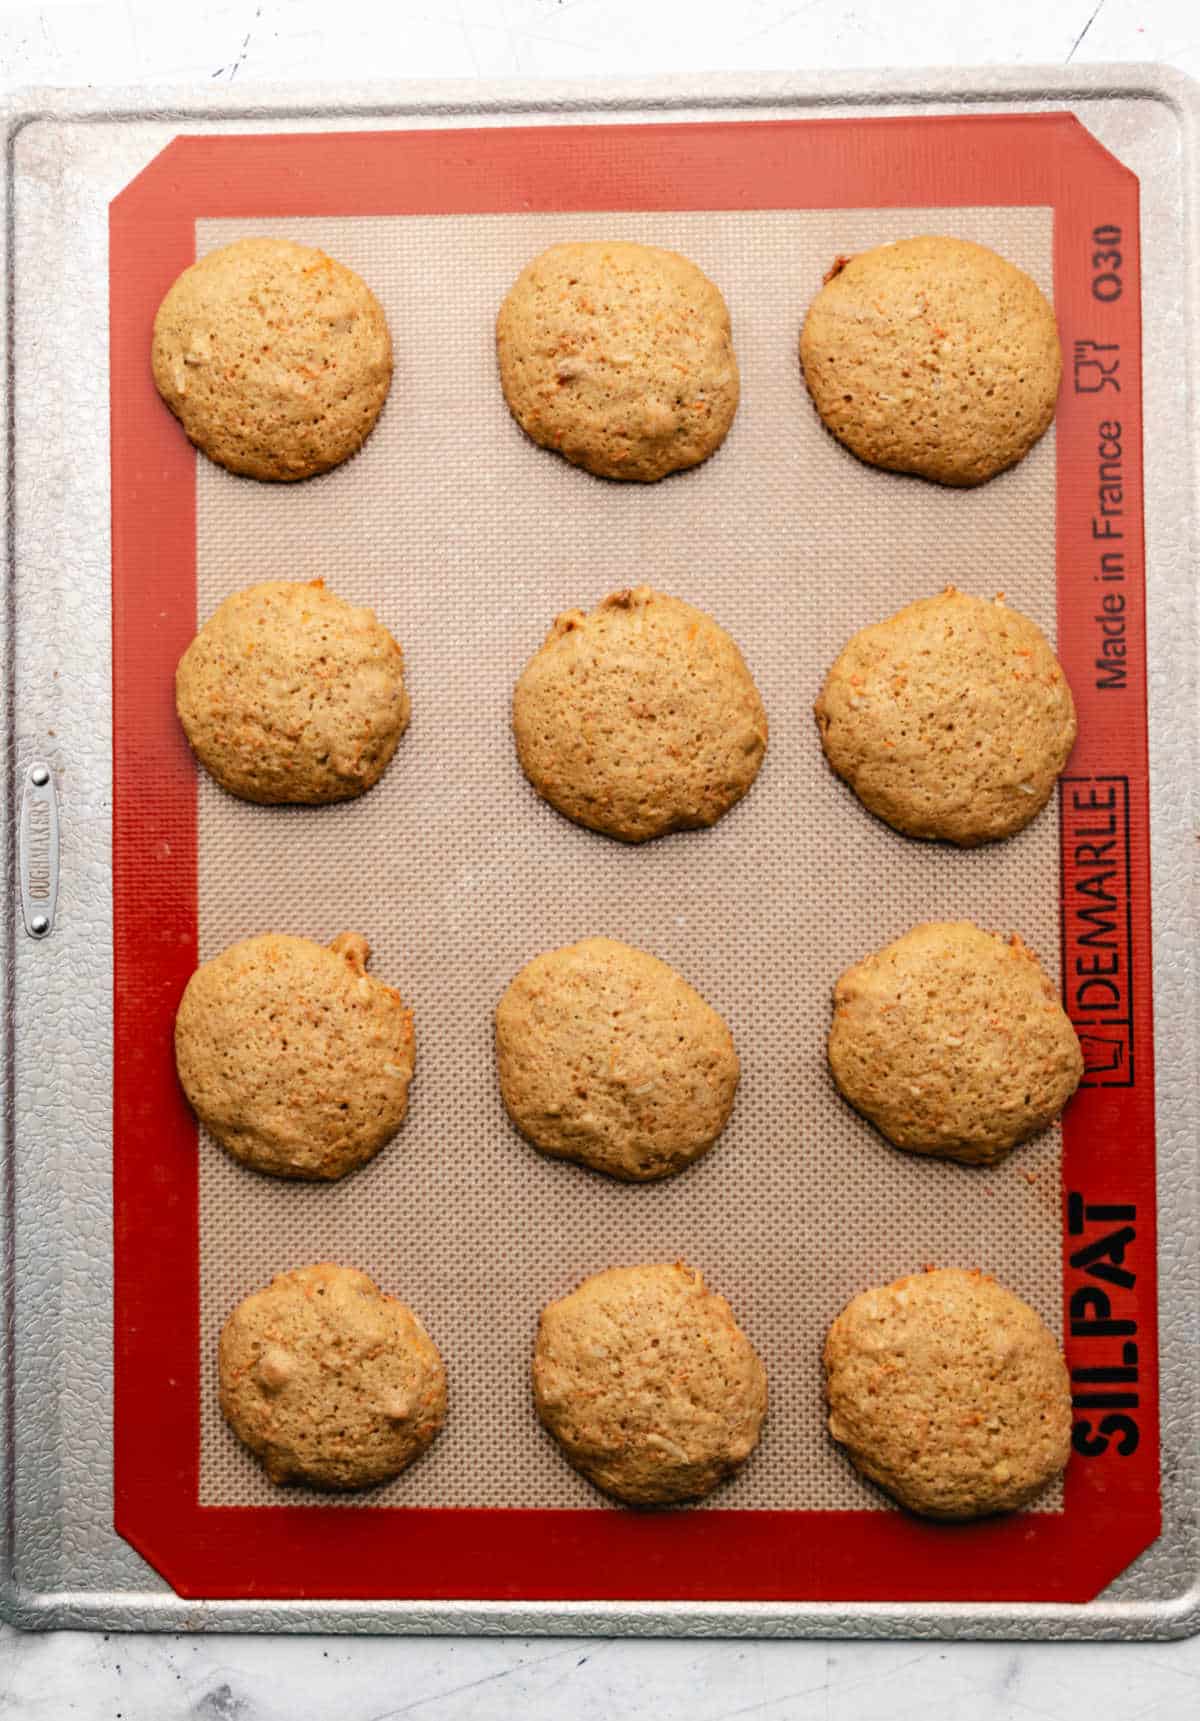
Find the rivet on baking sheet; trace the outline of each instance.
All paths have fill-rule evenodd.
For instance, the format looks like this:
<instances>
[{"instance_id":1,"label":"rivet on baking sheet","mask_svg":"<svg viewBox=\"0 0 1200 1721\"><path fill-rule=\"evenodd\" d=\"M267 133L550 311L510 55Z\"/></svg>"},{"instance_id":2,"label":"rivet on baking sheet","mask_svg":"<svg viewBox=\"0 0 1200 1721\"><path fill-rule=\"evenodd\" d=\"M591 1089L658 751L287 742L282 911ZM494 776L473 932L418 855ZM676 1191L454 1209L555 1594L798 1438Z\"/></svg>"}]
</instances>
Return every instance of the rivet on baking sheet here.
<instances>
[{"instance_id":1,"label":"rivet on baking sheet","mask_svg":"<svg viewBox=\"0 0 1200 1721\"><path fill-rule=\"evenodd\" d=\"M17 872L21 911L26 934L41 941L53 932L59 885L59 822L56 792L50 767L42 761L34 761L27 767L17 823Z\"/></svg>"}]
</instances>

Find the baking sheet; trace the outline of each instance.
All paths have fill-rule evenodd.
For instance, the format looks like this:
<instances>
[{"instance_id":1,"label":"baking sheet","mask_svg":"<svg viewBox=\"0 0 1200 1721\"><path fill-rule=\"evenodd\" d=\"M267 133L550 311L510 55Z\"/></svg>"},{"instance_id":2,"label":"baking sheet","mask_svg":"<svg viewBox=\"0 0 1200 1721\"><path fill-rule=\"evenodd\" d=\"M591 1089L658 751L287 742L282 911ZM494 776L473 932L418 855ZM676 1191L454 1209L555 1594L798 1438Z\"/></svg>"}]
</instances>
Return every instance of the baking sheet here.
<instances>
[{"instance_id":1,"label":"baking sheet","mask_svg":"<svg viewBox=\"0 0 1200 1721\"><path fill-rule=\"evenodd\" d=\"M690 974L690 978L696 979L697 984L701 984L703 990L707 990L710 996L714 996L714 1002L721 1002L720 996L716 995L716 991L711 984L706 984L706 980L702 974L697 974L696 968L696 964L688 965L680 960L680 964ZM739 629L737 625L733 625L733 631L740 639L751 659L752 663L754 663L754 650L753 652L751 642L744 637L744 633L739 633ZM715 613L728 623L732 623L733 619L728 612L723 610L718 602L712 600L709 604L709 608L713 608ZM798 1614L793 1611L792 1612L787 1620L787 1625L783 1626L783 1628L789 1628L794 1631L797 1626L802 1629L801 1620ZM768 784L768 774L771 770L771 765L775 761L775 757L778 757L778 753L768 763L768 773L764 773L764 777L756 790L756 797L762 793ZM670 1608L665 1614L665 1619L670 1619L671 1623L668 1627L681 1625L685 1621L677 1614L671 1614ZM591 838L587 838L581 833L573 833L573 831L569 831L565 834L573 837L578 842L590 843L596 841ZM389 1618L389 1623L398 1623L399 1619L405 1618L405 1614L401 1613L401 1611L394 1611L386 1617ZM405 643L410 651L410 658L413 651L413 645L405 631L398 627L398 632L401 632L401 637L405 637ZM744 812L748 817L754 803L754 797L751 797L751 800L747 800L744 809L740 809L740 812ZM565 473L565 477L568 478L577 484L580 482L586 482L576 473ZM728 1143L715 1151L713 1159L710 1164L715 1166L718 1161L718 1155L727 1149ZM517 1144L514 1138L510 1146L513 1146L513 1150L519 1155L528 1150L523 1150L522 1144L518 1143ZM872 1627L866 1624L866 1616L857 1616L856 1625L862 1628L865 1624L867 1629ZM563 601L568 602L577 601L578 593L573 591L572 594L568 594ZM601 591L608 585L608 582L604 582L601 586L601 590L596 590L592 596L593 597L598 597L601 595ZM855 812L851 805L847 806L846 802L842 802L842 811ZM697 594L694 590L684 590L684 595L694 595L694 597L701 597L701 594ZM909 1621L909 1626L914 1622L915 1614L906 1614L907 1621ZM768 706L771 706L771 699L770 690L764 686L764 692L768 692ZM477 1619L484 1618L484 1614L478 1612L473 1614L473 1618ZM561 1169L561 1167L552 1167L546 1170L555 1170L561 1174L565 1169ZM680 838L679 842L695 842L690 838ZM716 1282L721 1282L720 1278L716 1272L713 1272L713 1276ZM628 1619L632 1618L632 1615L626 1611L622 1618ZM289 1616L289 1618L303 1618L303 1614L293 1614L293 1616ZM573 929L571 929L562 936L573 936ZM417 736L417 727L413 732L413 737L409 738L414 741ZM646 943L652 943L646 936L642 936L642 941L646 941ZM834 785L830 785L834 794L837 795L837 789ZM398 768L403 768L403 758L398 763ZM694 1175L699 1175L705 1167L701 1167ZM337 928L331 924L329 927L329 931L333 931ZM749 1320L749 1315L747 1315L747 1325L751 1325L751 1320ZM723 1284L723 1289L730 1289L727 1284ZM739 814L735 814L732 819L736 819L741 815ZM852 950L851 955L856 955L857 950ZM667 949L662 951L668 955L670 954ZM360 1619L365 1618L365 1614L360 1614ZM720 835L720 833L709 833L709 835ZM398 976L401 980L401 984L403 984L403 976ZM521 660L519 655L516 659L516 663ZM554 604L553 608L558 608L558 604ZM568 1172L568 1175L576 1175L572 1172ZM716 463L714 463L713 470L716 470ZM393 978L390 973L386 978ZM731 820L730 822L730 828L733 828ZM730 444L730 451L732 451L732 444ZM417 637L413 631L413 638ZM736 1020L735 1022L735 1026L739 1026ZM959 580L959 583L967 583L960 580ZM546 817L554 817L547 814L546 814ZM383 973L382 967L378 970ZM886 1151L879 1149L880 1153ZM708 1263L702 1263L702 1265L708 1265ZM666 848L669 845L662 845ZM735 317L737 317L737 312L735 312ZM735 430L735 435L737 435L737 430ZM840 645L840 640L836 643ZM370 932L370 927L366 929ZM581 1178L583 1174L578 1174ZM665 583L666 586L666 582L658 582L661 583ZM866 620L866 616L864 616L864 620ZM261 1615L259 1619L263 1619ZM529 1618L529 1616L525 1616L525 1618ZM692 1618L696 1618L696 1616L692 1616ZM375 1623L379 1623L379 1621L375 1621Z\"/></svg>"}]
</instances>

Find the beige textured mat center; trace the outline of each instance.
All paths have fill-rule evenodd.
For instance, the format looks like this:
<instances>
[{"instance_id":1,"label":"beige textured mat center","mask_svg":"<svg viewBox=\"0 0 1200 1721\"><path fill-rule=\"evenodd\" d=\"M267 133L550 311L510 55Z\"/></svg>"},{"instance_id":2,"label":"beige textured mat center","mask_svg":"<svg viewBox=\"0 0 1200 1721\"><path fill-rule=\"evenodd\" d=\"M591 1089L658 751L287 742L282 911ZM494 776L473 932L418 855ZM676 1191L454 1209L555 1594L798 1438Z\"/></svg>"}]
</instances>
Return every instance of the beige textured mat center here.
<instances>
[{"instance_id":1,"label":"beige textured mat center","mask_svg":"<svg viewBox=\"0 0 1200 1721\"><path fill-rule=\"evenodd\" d=\"M567 1467L532 1413L528 1362L539 1307L603 1266L685 1256L725 1295L769 1367L771 1403L762 1446L740 1476L702 1508L884 1509L824 1434L818 1359L827 1323L856 1291L928 1263L988 1267L1061 1331L1059 1137L1053 1130L990 1172L910 1158L893 1150L835 1096L823 1057L832 982L845 965L923 919L961 917L1025 936L1053 975L1058 967L1058 830L1053 806L1020 837L980 851L952 852L903 839L871 818L825 767L810 709L826 668L853 630L951 582L975 594L1004 593L1055 637L1054 433L1020 466L977 491L948 491L863 468L822 430L805 393L795 350L804 310L834 255L911 233L944 231L992 245L1053 290L1048 209L525 216L199 223L198 252L261 231L320 245L362 274L385 305L396 348L396 378L378 428L358 459L304 486L264 486L198 462L199 614L253 580L324 578L342 597L372 605L406 649L413 725L379 786L358 803L307 811L233 802L203 778L199 790L200 958L253 931L368 935L375 975L397 986L416 1014L417 1063L410 1115L398 1138L366 1169L329 1188L270 1182L201 1142L202 1504L288 1504L318 1496L272 1487L219 1418L215 1338L231 1305L279 1269L329 1258L362 1267L419 1311L446 1358L450 1396L447 1428L426 1459L395 1483L342 1505L611 1507ZM512 683L557 612L643 580L707 609L737 640L761 689L772 727L767 762L753 791L718 827L631 849L572 826L537 800L519 772L508 726ZM554 239L618 235L681 249L718 282L730 305L744 392L726 445L699 470L647 487L597 481L529 443L508 417L496 376L491 327L500 299L526 260ZM728 1131L702 1163L661 1186L625 1187L539 1156L506 1122L493 1068L492 1009L511 976L534 952L600 933L644 947L676 966L731 1023L742 1059L743 1081Z\"/></svg>"}]
</instances>

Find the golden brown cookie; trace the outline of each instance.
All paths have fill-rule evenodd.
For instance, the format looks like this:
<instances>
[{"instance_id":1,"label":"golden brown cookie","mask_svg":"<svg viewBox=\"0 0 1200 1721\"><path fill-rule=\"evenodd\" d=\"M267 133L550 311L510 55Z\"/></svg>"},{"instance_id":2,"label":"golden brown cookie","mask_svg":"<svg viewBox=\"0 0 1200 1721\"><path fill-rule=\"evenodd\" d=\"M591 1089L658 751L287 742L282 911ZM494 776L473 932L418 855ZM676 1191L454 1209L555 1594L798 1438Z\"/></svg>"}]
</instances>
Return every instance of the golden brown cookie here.
<instances>
[{"instance_id":1,"label":"golden brown cookie","mask_svg":"<svg viewBox=\"0 0 1200 1721\"><path fill-rule=\"evenodd\" d=\"M374 426L389 390L393 352L384 313L375 296L357 274L318 250L285 240L249 237L209 253L185 270L166 293L154 321L152 371L160 394L197 448L233 472L269 480L298 480L329 470L357 452Z\"/></svg>"},{"instance_id":2,"label":"golden brown cookie","mask_svg":"<svg viewBox=\"0 0 1200 1721\"><path fill-rule=\"evenodd\" d=\"M550 247L526 266L503 302L497 320L497 349L503 394L516 421L539 444L557 450L573 463L608 478L651 481L706 460L726 437L738 404L739 380L726 303L716 286L688 259L668 250L627 242L567 242Z\"/></svg>"},{"instance_id":3,"label":"golden brown cookie","mask_svg":"<svg viewBox=\"0 0 1200 1721\"><path fill-rule=\"evenodd\" d=\"M225 790L252 802L321 804L353 798L369 789L383 773L408 725L411 704L404 684L402 649L369 609L354 607L315 582L265 582L234 594L218 607L183 654L176 673L176 707L186 735L199 760Z\"/></svg>"},{"instance_id":4,"label":"golden brown cookie","mask_svg":"<svg viewBox=\"0 0 1200 1721\"><path fill-rule=\"evenodd\" d=\"M405 1304L386 1294L363 1272L329 1262L277 1274L268 1286L246 1297L227 1318L219 1342L220 1408L240 1440L260 1459L272 1481L340 1490L363 1487L395 1477L425 1451L442 1426L446 1409L446 1378L440 1354L417 1316Z\"/></svg>"},{"instance_id":5,"label":"golden brown cookie","mask_svg":"<svg viewBox=\"0 0 1200 1721\"><path fill-rule=\"evenodd\" d=\"M1061 370L1060 346L1053 308L1029 276L985 246L954 238L927 236L890 243L835 263L806 317L799 347L805 378L820 418L841 442L870 464L959 486L977 485L1022 459L1053 420Z\"/></svg>"},{"instance_id":6,"label":"golden brown cookie","mask_svg":"<svg viewBox=\"0 0 1200 1721\"><path fill-rule=\"evenodd\" d=\"M576 1290L542 1310L533 1361L534 1398L539 1416L571 1464L602 1490L631 1505L670 1504L704 1497L743 1463L757 1444L767 1405L767 1373L724 1298L706 1289L701 1274L680 1262L609 1269L586 1279Z\"/></svg>"},{"instance_id":7,"label":"golden brown cookie","mask_svg":"<svg viewBox=\"0 0 1200 1721\"><path fill-rule=\"evenodd\" d=\"M332 1181L365 1163L397 1132L405 1116L414 1063L413 1020L397 991L365 973L370 947L360 933L342 932L327 949L307 938L267 933L234 944L198 968L185 989L174 1026L176 1059L181 1084L200 1121L232 1156L254 1169L289 1178Z\"/></svg>"},{"instance_id":8,"label":"golden brown cookie","mask_svg":"<svg viewBox=\"0 0 1200 1721\"><path fill-rule=\"evenodd\" d=\"M760 769L767 743L767 719L758 691L735 643L710 617L687 603L642 587L611 594L590 615L576 609L557 616L543 645L525 667L513 695L513 728L521 766L537 792L573 821L626 841L639 842L668 832L712 825L746 793Z\"/></svg>"},{"instance_id":9,"label":"golden brown cookie","mask_svg":"<svg viewBox=\"0 0 1200 1721\"><path fill-rule=\"evenodd\" d=\"M676 971L649 953L606 938L593 938L534 957L511 982L496 1010L497 1059L501 1092L511 1120L533 1145L551 1156L569 1159L627 1181L655 1180L679 1171L709 1149L728 1120L739 1077L739 1060L726 1023Z\"/></svg>"},{"instance_id":10,"label":"golden brown cookie","mask_svg":"<svg viewBox=\"0 0 1200 1721\"><path fill-rule=\"evenodd\" d=\"M830 670L814 710L828 762L873 813L907 835L970 846L1012 835L1030 822L1049 800L1077 736L1074 701L1061 667L1039 627L998 598L990 603L948 587L942 594L910 604L886 620L861 630L850 640Z\"/></svg>"},{"instance_id":11,"label":"golden brown cookie","mask_svg":"<svg viewBox=\"0 0 1200 1721\"><path fill-rule=\"evenodd\" d=\"M856 1296L831 1326L823 1351L830 1432L862 1473L912 1511L940 1519L965 1519L1018 1508L1031 1500L1067 1465L1072 1417L1069 1374L1057 1341L1032 1308L984 1274L943 1268L913 1275Z\"/></svg>"},{"instance_id":12,"label":"golden brown cookie","mask_svg":"<svg viewBox=\"0 0 1200 1721\"><path fill-rule=\"evenodd\" d=\"M925 923L845 971L836 983L827 1057L841 1094L899 1148L969 1163L993 1164L1056 1118L1080 1082L1084 1065L1078 1039L1051 981L1016 934L1007 940L967 922Z\"/></svg>"}]
</instances>

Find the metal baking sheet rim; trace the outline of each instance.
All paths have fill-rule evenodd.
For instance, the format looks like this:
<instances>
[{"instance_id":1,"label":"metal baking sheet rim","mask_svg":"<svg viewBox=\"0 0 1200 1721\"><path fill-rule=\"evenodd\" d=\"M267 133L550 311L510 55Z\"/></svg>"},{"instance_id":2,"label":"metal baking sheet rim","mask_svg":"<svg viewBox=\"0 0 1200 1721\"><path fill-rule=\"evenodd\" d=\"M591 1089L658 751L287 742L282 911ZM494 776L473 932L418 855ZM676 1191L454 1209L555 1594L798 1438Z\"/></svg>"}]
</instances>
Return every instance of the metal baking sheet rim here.
<instances>
[{"instance_id":1,"label":"metal baking sheet rim","mask_svg":"<svg viewBox=\"0 0 1200 1721\"><path fill-rule=\"evenodd\" d=\"M216 91L24 91L5 102L4 226L0 230L6 299L4 606L0 609L5 794L2 808L8 911L0 944L5 1022L2 1197L3 1365L3 1568L0 1613L20 1627L709 1637L1180 1638L1200 1629L1195 750L1200 164L1196 158L1200 90L1167 68L1119 67L668 78L626 83L480 85L468 82ZM1149 227L1143 214L1146 276L1157 256L1165 278L1179 276L1186 363L1146 339L1147 404L1170 409L1147 419L1148 452L1158 442L1175 460L1147 497L1156 1041L1159 1049L1163 1536L1097 1600L1085 1605L188 1601L172 1592L110 1528L108 1463L84 1468L87 1487L72 1496L58 1420L64 1350L54 1340L68 1303L65 1267L45 1308L22 1305L41 1288L41 1263L54 1253L53 1221L29 1200L29 1167L54 1180L71 1163L69 1121L94 1120L96 1094L72 1092L87 1082L70 1023L45 999L37 965L56 947L72 956L71 996L99 1005L105 1021L111 953L78 908L98 906L102 931L110 926L107 775L112 730L88 717L104 780L69 784L62 811L67 885L54 938L27 937L19 910L14 846L24 772L37 755L23 722L26 708L72 714L45 684L54 642L19 559L17 457L29 415L18 409L17 147L22 132L35 123L223 129L1157 104L1172 117L1183 217ZM21 1571L22 1535L40 1538L37 1559L71 1536L66 1498L101 1527L86 1588L31 1583ZM44 1426L17 1421L14 1388L29 1313L48 1318L40 1354L49 1361ZM108 602L107 419L84 474L106 506L98 553L80 550L81 583ZM80 644L80 667L106 686L110 645L103 629ZM90 1394L101 1453L108 1454L106 1359L101 1356ZM20 1448L35 1453L41 1512L28 1515L18 1486ZM76 937L71 948L71 851L92 863L79 881ZM98 1236L106 1243L108 1187L98 1179ZM107 373L97 371L90 406L107 401ZM69 377L57 401L60 417L76 404ZM111 1259L93 1304L107 1310ZM98 1075L104 1090L111 1047L99 1046Z\"/></svg>"}]
</instances>

